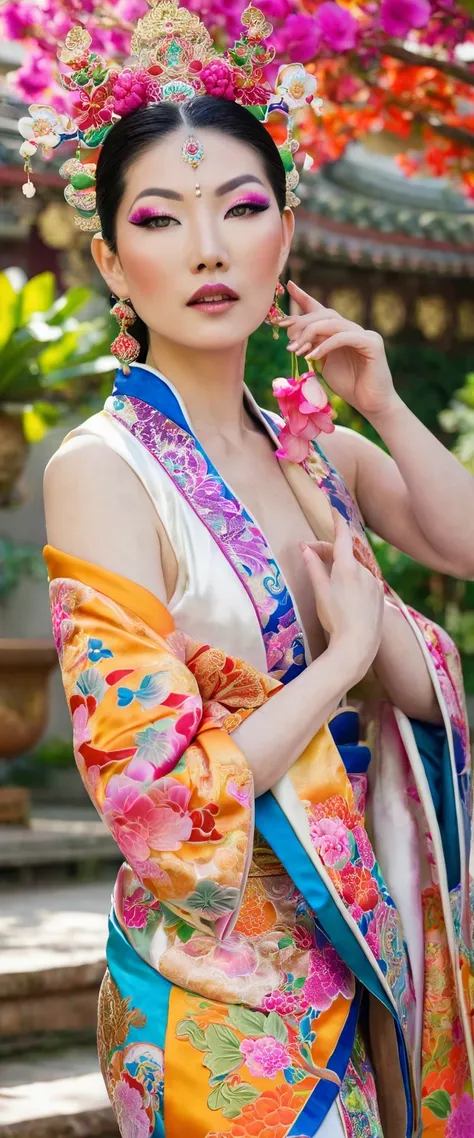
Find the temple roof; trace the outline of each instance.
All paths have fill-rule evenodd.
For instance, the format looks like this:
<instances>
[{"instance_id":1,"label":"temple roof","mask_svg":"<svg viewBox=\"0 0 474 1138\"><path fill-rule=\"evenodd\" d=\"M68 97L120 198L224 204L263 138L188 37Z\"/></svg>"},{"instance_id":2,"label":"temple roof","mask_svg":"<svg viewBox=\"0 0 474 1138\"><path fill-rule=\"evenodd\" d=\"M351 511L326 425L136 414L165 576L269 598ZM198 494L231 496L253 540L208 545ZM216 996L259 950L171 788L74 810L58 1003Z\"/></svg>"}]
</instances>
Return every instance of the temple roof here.
<instances>
[{"instance_id":1,"label":"temple roof","mask_svg":"<svg viewBox=\"0 0 474 1138\"><path fill-rule=\"evenodd\" d=\"M474 276L474 206L443 179L407 179L388 156L371 153L360 144L353 144L338 162L324 167L316 173L304 174L298 191L302 204L297 213L296 249L304 255L310 252L320 258L387 269L461 276Z\"/></svg>"}]
</instances>

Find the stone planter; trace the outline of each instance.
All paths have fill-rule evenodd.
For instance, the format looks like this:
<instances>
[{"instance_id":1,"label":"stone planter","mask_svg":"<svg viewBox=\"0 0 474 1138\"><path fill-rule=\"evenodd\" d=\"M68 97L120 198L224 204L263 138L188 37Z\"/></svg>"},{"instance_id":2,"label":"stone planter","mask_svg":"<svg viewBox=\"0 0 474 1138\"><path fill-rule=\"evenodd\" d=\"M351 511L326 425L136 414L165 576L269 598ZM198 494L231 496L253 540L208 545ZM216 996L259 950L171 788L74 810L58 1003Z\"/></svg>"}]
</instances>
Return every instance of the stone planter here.
<instances>
[{"instance_id":1,"label":"stone planter","mask_svg":"<svg viewBox=\"0 0 474 1138\"><path fill-rule=\"evenodd\" d=\"M10 759L30 749L39 742L46 725L48 710L48 681L50 673L57 666L57 656L54 644L51 640L1 639L0 644L0 759Z\"/></svg>"},{"instance_id":2,"label":"stone planter","mask_svg":"<svg viewBox=\"0 0 474 1138\"><path fill-rule=\"evenodd\" d=\"M22 474L28 457L28 444L24 435L21 415L13 414L0 410L0 507L11 505L15 499L15 492L18 481Z\"/></svg>"},{"instance_id":3,"label":"stone planter","mask_svg":"<svg viewBox=\"0 0 474 1138\"><path fill-rule=\"evenodd\" d=\"M51 640L1 639L0 644L0 761L4 762L32 749L39 741L46 726L48 713L48 684L50 672L57 666L57 656L54 644ZM28 818L28 806L23 789L9 786L0 787L0 822L26 823Z\"/></svg>"}]
</instances>

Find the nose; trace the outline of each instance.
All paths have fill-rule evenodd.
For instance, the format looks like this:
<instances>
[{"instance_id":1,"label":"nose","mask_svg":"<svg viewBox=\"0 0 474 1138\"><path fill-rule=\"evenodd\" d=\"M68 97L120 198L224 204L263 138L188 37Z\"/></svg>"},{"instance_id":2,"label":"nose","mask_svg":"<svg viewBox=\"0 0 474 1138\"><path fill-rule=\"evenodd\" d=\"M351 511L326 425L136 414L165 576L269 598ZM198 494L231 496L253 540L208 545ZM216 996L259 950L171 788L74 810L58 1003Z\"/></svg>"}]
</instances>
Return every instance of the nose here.
<instances>
[{"instance_id":1,"label":"nose","mask_svg":"<svg viewBox=\"0 0 474 1138\"><path fill-rule=\"evenodd\" d=\"M192 235L190 243L190 267L193 274L198 275L206 271L211 272L218 270L227 271L231 265L228 251L226 247L221 227L217 219L206 210L204 203L200 201L199 206L192 229Z\"/></svg>"}]
</instances>

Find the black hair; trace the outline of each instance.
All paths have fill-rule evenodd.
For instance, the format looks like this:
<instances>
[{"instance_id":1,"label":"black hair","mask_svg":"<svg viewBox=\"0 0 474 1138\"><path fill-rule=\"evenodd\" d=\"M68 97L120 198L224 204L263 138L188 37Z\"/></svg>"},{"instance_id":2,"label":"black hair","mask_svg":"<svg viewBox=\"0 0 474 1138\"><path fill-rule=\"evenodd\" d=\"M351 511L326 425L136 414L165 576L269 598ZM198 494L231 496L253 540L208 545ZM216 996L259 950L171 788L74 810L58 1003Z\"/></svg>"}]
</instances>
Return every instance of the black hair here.
<instances>
[{"instance_id":1,"label":"black hair","mask_svg":"<svg viewBox=\"0 0 474 1138\"><path fill-rule=\"evenodd\" d=\"M196 130L206 127L215 129L250 146L261 157L267 177L272 187L280 212L284 210L286 198L286 174L278 149L271 136L259 120L244 107L229 100L206 95L182 103L164 102L136 110L116 123L105 139L98 161L96 176L96 199L102 235L111 250L116 252L116 217L124 191L126 173L133 162L154 143L173 133L183 125ZM148 349L148 330L138 316L132 330L141 347L139 362L145 362Z\"/></svg>"}]
</instances>

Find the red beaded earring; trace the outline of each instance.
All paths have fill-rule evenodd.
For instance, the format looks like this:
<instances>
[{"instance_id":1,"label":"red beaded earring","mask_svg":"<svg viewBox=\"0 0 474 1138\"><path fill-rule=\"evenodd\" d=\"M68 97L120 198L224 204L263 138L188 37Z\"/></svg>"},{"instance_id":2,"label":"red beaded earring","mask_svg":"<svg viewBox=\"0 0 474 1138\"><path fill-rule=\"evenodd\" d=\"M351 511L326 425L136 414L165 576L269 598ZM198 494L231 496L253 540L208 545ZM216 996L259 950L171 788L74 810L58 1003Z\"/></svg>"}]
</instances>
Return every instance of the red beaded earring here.
<instances>
[{"instance_id":1,"label":"red beaded earring","mask_svg":"<svg viewBox=\"0 0 474 1138\"><path fill-rule=\"evenodd\" d=\"M122 300L118 300L111 309L111 314L116 318L120 325L120 331L110 348L111 353L115 356L122 368L125 375L130 375L130 370L129 365L138 359L140 353L141 347L138 341L126 331L134 322L136 318L136 314L128 302Z\"/></svg>"}]
</instances>

